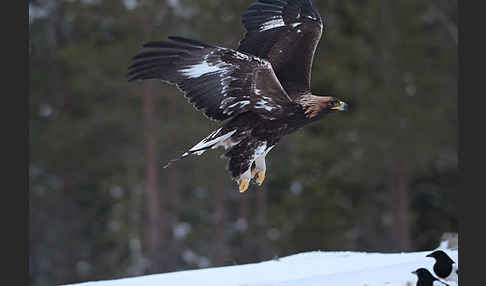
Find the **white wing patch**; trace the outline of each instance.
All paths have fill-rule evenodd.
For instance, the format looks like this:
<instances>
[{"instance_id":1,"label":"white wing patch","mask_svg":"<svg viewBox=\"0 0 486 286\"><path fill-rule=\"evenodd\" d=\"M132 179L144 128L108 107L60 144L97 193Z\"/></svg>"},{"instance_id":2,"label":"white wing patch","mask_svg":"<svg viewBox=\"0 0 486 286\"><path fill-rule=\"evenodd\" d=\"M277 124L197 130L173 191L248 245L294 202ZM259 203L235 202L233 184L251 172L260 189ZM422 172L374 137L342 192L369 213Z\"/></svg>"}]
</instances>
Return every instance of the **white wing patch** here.
<instances>
[{"instance_id":1,"label":"white wing patch","mask_svg":"<svg viewBox=\"0 0 486 286\"><path fill-rule=\"evenodd\" d=\"M235 103L228 106L228 108L230 108L240 105L240 107L243 107L251 103L250 102L249 100L242 100L244 101L239 101Z\"/></svg>"},{"instance_id":2,"label":"white wing patch","mask_svg":"<svg viewBox=\"0 0 486 286\"><path fill-rule=\"evenodd\" d=\"M268 104L269 103L263 100L258 100L256 103L255 108L258 109L264 109L268 111L271 111L276 108Z\"/></svg>"},{"instance_id":3,"label":"white wing patch","mask_svg":"<svg viewBox=\"0 0 486 286\"><path fill-rule=\"evenodd\" d=\"M279 27L285 26L286 25L281 17L278 18L274 19L273 19L269 21L262 23L260 27L259 26L259 31L264 31L272 29Z\"/></svg>"},{"instance_id":4,"label":"white wing patch","mask_svg":"<svg viewBox=\"0 0 486 286\"><path fill-rule=\"evenodd\" d=\"M250 57L240 52L236 51L235 56L235 57L239 59L244 60L250 61L251 59Z\"/></svg>"},{"instance_id":5,"label":"white wing patch","mask_svg":"<svg viewBox=\"0 0 486 286\"><path fill-rule=\"evenodd\" d=\"M208 57L216 52L212 51L211 53L207 54L204 58L202 62L192 65L187 66L184 68L178 71L188 78L198 78L202 76L207 74L214 73L218 75L220 79L221 93L223 97L227 97L229 86L233 78L230 76L236 67L230 64L223 62L220 58L216 63L208 62ZM248 56L241 53L236 53L238 59L249 60ZM219 49L215 51L223 50L225 49Z\"/></svg>"},{"instance_id":6,"label":"white wing patch","mask_svg":"<svg viewBox=\"0 0 486 286\"><path fill-rule=\"evenodd\" d=\"M220 71L224 71L224 67L223 67L219 65L211 65L205 61L202 62L196 65L190 66L184 69L180 70L184 75L190 78L197 78L203 75L208 73Z\"/></svg>"},{"instance_id":7,"label":"white wing patch","mask_svg":"<svg viewBox=\"0 0 486 286\"><path fill-rule=\"evenodd\" d=\"M227 102L222 102L219 108L222 109L223 109L223 114L231 115L232 114L239 109L251 103L249 100L243 100L230 104L232 105L226 106Z\"/></svg>"}]
</instances>

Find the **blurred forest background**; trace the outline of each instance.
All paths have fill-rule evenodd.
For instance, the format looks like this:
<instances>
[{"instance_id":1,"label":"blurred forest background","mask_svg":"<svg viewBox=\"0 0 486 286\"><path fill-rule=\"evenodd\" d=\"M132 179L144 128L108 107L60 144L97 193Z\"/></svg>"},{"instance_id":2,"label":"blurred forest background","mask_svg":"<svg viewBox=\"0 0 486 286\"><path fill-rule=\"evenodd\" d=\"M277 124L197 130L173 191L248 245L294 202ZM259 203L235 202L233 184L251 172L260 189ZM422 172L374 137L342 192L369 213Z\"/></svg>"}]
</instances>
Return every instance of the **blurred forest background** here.
<instances>
[{"instance_id":1,"label":"blurred forest background","mask_svg":"<svg viewBox=\"0 0 486 286\"><path fill-rule=\"evenodd\" d=\"M29 267L31 285L50 285L255 262L310 250L344 250L389 252L427 250L437 247L443 232L458 232L457 198L459 194L457 96L458 65L457 0L347 0L313 0L314 4L328 24L327 32L319 44L313 68L312 85L315 94L333 94L351 104L348 112L335 114L285 138L267 157L267 178L262 188L252 187L241 195L226 170L226 161L219 158L223 151L218 150L177 162L167 169L161 167L211 132L219 123L207 119L192 107L175 87L159 82L127 83L126 73L130 60L146 41L166 39L168 35L179 35L235 49L245 32L240 17L254 0L29 0L30 117L29 125L30 163Z\"/></svg>"}]
</instances>

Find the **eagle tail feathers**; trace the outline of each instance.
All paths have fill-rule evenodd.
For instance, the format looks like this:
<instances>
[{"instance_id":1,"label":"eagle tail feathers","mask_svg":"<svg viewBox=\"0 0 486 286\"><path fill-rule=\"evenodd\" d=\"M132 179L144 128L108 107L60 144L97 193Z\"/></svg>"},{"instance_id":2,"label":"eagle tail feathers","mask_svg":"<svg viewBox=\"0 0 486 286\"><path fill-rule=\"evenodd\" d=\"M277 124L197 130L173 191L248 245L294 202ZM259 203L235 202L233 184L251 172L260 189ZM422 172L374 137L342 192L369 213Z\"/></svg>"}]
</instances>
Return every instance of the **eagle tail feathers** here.
<instances>
[{"instance_id":1,"label":"eagle tail feathers","mask_svg":"<svg viewBox=\"0 0 486 286\"><path fill-rule=\"evenodd\" d=\"M171 160L163 167L165 168L169 167L173 162L183 159L192 154L201 155L206 151L220 146L225 146L224 141L230 138L237 130L233 130L224 134L219 134L222 129L223 128L219 128L219 129L213 132L208 136L179 157Z\"/></svg>"},{"instance_id":2,"label":"eagle tail feathers","mask_svg":"<svg viewBox=\"0 0 486 286\"><path fill-rule=\"evenodd\" d=\"M206 151L212 147L213 146L211 146L197 150L190 150L184 153L180 156L169 161L163 168L167 168L173 163L180 160L185 158L193 154L200 155L201 155Z\"/></svg>"},{"instance_id":3,"label":"eagle tail feathers","mask_svg":"<svg viewBox=\"0 0 486 286\"><path fill-rule=\"evenodd\" d=\"M180 160L190 155L192 153L186 152L185 153L180 156L180 157L170 160L167 164L163 166L164 169L169 167L173 162Z\"/></svg>"}]
</instances>

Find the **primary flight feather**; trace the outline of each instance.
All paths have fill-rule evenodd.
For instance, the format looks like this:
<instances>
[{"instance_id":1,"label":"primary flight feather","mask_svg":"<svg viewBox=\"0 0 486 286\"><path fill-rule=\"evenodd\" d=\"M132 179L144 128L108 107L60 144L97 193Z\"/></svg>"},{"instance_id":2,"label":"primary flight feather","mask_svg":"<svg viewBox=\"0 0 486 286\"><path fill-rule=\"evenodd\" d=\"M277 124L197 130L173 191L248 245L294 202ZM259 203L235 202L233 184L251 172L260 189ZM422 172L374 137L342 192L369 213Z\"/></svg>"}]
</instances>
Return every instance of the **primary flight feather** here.
<instances>
[{"instance_id":1,"label":"primary flight feather","mask_svg":"<svg viewBox=\"0 0 486 286\"><path fill-rule=\"evenodd\" d=\"M178 37L169 37L169 41L151 42L145 44L142 51L134 57L128 73L129 81L155 79L176 85L195 108L203 112L208 118L224 122L224 124L175 160L181 159L193 154L200 155L210 149L221 147L228 151L223 155L229 160L228 167L232 177L238 183L240 192L245 192L253 178L259 186L263 183L266 171L265 156L279 141L282 137L332 112L347 110L347 104L334 97L313 95L310 89L311 69L315 51L322 34L323 27L322 18L309 0L260 0L249 7L243 18L243 23L247 31L237 50L211 45L194 40Z\"/></svg>"}]
</instances>

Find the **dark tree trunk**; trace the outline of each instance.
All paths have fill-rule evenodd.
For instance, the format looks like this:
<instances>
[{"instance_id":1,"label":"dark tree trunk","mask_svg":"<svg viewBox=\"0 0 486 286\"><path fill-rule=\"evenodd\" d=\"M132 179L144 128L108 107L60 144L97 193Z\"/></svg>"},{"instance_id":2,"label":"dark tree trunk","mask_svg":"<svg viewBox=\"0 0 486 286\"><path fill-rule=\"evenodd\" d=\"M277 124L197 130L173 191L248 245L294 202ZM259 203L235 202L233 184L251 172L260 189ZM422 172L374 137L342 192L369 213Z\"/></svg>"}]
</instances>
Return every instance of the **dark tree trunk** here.
<instances>
[{"instance_id":1,"label":"dark tree trunk","mask_svg":"<svg viewBox=\"0 0 486 286\"><path fill-rule=\"evenodd\" d=\"M220 183L218 187L213 191L215 191L213 200L214 204L213 222L214 228L213 256L214 265L222 266L226 264L229 252L228 244L228 240L226 234L227 223L226 198L226 189L227 191L226 185Z\"/></svg>"},{"instance_id":2,"label":"dark tree trunk","mask_svg":"<svg viewBox=\"0 0 486 286\"><path fill-rule=\"evenodd\" d=\"M393 218L392 233L394 244L394 248L403 251L410 251L411 249L410 231L409 222L409 178L405 161L402 157L403 152L398 152L393 155L395 159L392 163L390 178L391 202Z\"/></svg>"},{"instance_id":3,"label":"dark tree trunk","mask_svg":"<svg viewBox=\"0 0 486 286\"><path fill-rule=\"evenodd\" d=\"M261 260L269 258L271 252L269 248L268 240L267 235L267 229L268 225L267 220L267 191L264 186L260 186L255 190L257 194L256 195L256 223L258 232L257 236L258 244L257 242L258 248L257 246L258 252L258 258Z\"/></svg>"},{"instance_id":4,"label":"dark tree trunk","mask_svg":"<svg viewBox=\"0 0 486 286\"><path fill-rule=\"evenodd\" d=\"M160 233L161 218L160 211L160 202L158 188L158 183L157 170L158 166L157 162L155 129L154 108L154 100L150 88L147 87L142 97L143 111L144 132L146 160L146 187L145 185L146 211L147 219L145 227L145 232L146 252L153 262L158 260L156 258L159 251L159 245L162 240ZM149 271L158 271L157 266L152 264L149 268Z\"/></svg>"},{"instance_id":5,"label":"dark tree trunk","mask_svg":"<svg viewBox=\"0 0 486 286\"><path fill-rule=\"evenodd\" d=\"M395 250L405 251L410 250L409 223L409 208L408 189L409 177L407 172L406 159L406 146L401 145L401 130L394 138L392 134L401 128L401 122L389 121L392 123L390 136L391 144L396 146L392 148L389 158L385 164L389 164L390 168L388 181L390 193L390 203L393 220L390 228L392 241L388 246ZM399 73L393 61L395 50L398 45L400 35L400 31L397 26L393 13L399 9L399 2L393 2L384 1L381 7L380 47L381 53L381 66L385 93L393 94L396 81ZM386 100L390 100L395 107L400 105L396 96L391 96ZM397 115L395 110L394 116Z\"/></svg>"},{"instance_id":6,"label":"dark tree trunk","mask_svg":"<svg viewBox=\"0 0 486 286\"><path fill-rule=\"evenodd\" d=\"M180 188L180 175L178 166L174 165L169 168L163 170L166 174L167 182L164 194L164 199L162 207L164 211L164 216L167 217L162 230L166 235L166 241L164 245L166 251L160 254L164 267L163 271L173 271L177 270L177 259L174 258L180 256L181 243L172 236L172 230L179 224L180 204L179 188ZM173 97L167 97L167 108L166 112L168 120L172 118L177 118L177 109ZM170 126L169 131L166 135L166 140L170 140L172 132L179 132L176 124L175 128Z\"/></svg>"},{"instance_id":7,"label":"dark tree trunk","mask_svg":"<svg viewBox=\"0 0 486 286\"><path fill-rule=\"evenodd\" d=\"M239 202L239 216L238 220L240 232L240 239L241 239L238 258L240 260L248 254L251 246L251 238L249 228L250 219L249 212L249 194L244 194L240 195Z\"/></svg>"}]
</instances>

